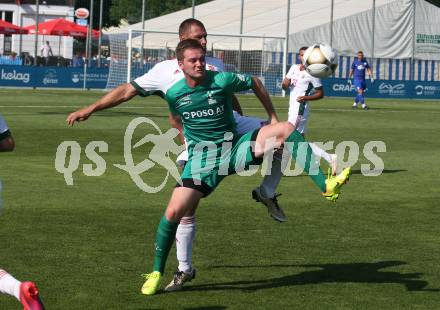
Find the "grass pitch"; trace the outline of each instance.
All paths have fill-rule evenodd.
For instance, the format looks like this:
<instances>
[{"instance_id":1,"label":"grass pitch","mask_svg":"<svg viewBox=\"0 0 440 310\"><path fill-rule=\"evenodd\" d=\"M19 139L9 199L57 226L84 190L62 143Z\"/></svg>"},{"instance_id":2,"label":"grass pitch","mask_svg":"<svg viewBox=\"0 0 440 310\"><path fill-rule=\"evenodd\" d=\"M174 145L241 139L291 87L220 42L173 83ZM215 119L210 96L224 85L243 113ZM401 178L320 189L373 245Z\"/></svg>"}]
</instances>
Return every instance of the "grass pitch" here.
<instances>
[{"instance_id":1,"label":"grass pitch","mask_svg":"<svg viewBox=\"0 0 440 310\"><path fill-rule=\"evenodd\" d=\"M194 256L197 277L184 291L145 297L139 293L143 281L139 275L151 271L155 231L175 183L169 179L164 190L154 195L139 191L127 173L112 165L124 163L123 138L128 123L135 117L148 116L164 130L168 128L166 104L158 98L139 98L115 108L99 113L86 122L68 128L64 122L68 113L97 99L102 92L10 90L1 89L0 110L12 131L17 143L16 152L0 154L0 178L3 183L3 209L0 218L0 266L21 280L30 279L36 282L48 309L396 309L435 309L440 307L440 218L438 177L440 173L440 106L438 102L373 100L367 98L371 111L351 110L352 99L327 99L312 103L308 140L356 141L360 146L360 157L354 173L336 205L326 202L306 176L283 177L278 191L284 195L278 198L289 220L281 225L268 216L265 208L252 200L250 192L261 180L261 175L245 178L237 176L228 177L212 195L202 201L197 213L197 234ZM62 175L55 170L55 156L58 145L67 140L77 141L82 149L80 166L73 174L74 186L67 186ZM360 165L369 163L361 152L365 142L379 140L386 142L387 153L378 153L385 163L384 173L377 177L365 177L360 172ZM84 176L83 165L92 163L84 154L87 143L97 140L108 142L108 152L101 154L107 164L105 173L98 177ZM253 96L242 96L240 100L247 115L265 116L263 110ZM143 174L146 183L157 186L163 179L165 170L156 167ZM163 285L168 283L176 266L175 250L171 250ZM288 98L273 98L282 120L287 118ZM0 309L20 309L20 305L12 297L0 296ZM142 137L149 128L137 130L136 137ZM136 159L146 158L148 151L146 147Z\"/></svg>"}]
</instances>

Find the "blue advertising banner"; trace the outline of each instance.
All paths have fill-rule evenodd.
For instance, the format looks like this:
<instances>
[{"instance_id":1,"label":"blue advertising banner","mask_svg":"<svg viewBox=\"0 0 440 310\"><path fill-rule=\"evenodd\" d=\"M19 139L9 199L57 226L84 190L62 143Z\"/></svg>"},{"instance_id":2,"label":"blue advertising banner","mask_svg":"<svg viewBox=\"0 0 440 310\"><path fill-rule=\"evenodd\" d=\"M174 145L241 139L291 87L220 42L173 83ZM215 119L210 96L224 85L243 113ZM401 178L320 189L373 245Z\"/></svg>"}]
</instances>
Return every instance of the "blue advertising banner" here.
<instances>
[{"instance_id":1,"label":"blue advertising banner","mask_svg":"<svg viewBox=\"0 0 440 310\"><path fill-rule=\"evenodd\" d=\"M0 65L0 87L31 87L42 88L46 87L55 88L83 88L84 74L82 67L36 67L5 65ZM426 81L405 81L377 80L372 85L368 79L367 84L366 96L372 98L432 99L440 99L440 82ZM341 97L354 97L356 93L354 86L348 84L346 79L336 78L329 78L322 80L326 96L330 97L334 96ZM109 72L109 68L88 68L86 88L102 89L106 88ZM263 80L270 94L280 94L282 80L279 74L270 73L263 76Z\"/></svg>"},{"instance_id":2,"label":"blue advertising banner","mask_svg":"<svg viewBox=\"0 0 440 310\"><path fill-rule=\"evenodd\" d=\"M23 87L33 87L42 88L46 87L55 88L83 88L84 78L84 68L56 67L38 67L16 66L0 66L0 86ZM106 88L108 76L108 68L88 68L87 73L87 79L86 88L91 88L102 89Z\"/></svg>"},{"instance_id":3,"label":"blue advertising banner","mask_svg":"<svg viewBox=\"0 0 440 310\"><path fill-rule=\"evenodd\" d=\"M376 80L373 85L368 79L367 84L366 96L373 98L381 98L424 99L440 99L440 82L426 81L402 81ZM354 86L348 84L346 79L331 78L322 80L324 86L325 96L354 97L356 93L356 90Z\"/></svg>"}]
</instances>

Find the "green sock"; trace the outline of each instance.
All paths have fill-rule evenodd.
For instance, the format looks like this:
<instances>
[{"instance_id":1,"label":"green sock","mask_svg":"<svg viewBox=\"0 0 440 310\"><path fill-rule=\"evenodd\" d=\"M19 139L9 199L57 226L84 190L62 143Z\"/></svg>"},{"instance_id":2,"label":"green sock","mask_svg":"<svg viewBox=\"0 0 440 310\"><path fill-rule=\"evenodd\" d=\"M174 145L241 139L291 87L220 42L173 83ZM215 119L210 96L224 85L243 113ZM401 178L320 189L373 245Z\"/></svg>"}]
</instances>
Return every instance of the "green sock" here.
<instances>
[{"instance_id":1,"label":"green sock","mask_svg":"<svg viewBox=\"0 0 440 310\"><path fill-rule=\"evenodd\" d=\"M168 255L176 236L176 232L178 225L178 223L171 222L167 220L165 216L163 216L159 224L156 235L155 248L155 253L153 267L153 271L158 271L163 274L165 267L166 262Z\"/></svg>"},{"instance_id":2,"label":"green sock","mask_svg":"<svg viewBox=\"0 0 440 310\"><path fill-rule=\"evenodd\" d=\"M288 146L293 158L295 159L298 164L302 166L307 173L322 192L326 192L326 186L325 181L326 179L319 166L313 165L316 161L311 148L304 138L299 132L295 130L286 140L286 142L290 142ZM300 143L304 141L306 143ZM298 156L300 158L297 160Z\"/></svg>"}]
</instances>

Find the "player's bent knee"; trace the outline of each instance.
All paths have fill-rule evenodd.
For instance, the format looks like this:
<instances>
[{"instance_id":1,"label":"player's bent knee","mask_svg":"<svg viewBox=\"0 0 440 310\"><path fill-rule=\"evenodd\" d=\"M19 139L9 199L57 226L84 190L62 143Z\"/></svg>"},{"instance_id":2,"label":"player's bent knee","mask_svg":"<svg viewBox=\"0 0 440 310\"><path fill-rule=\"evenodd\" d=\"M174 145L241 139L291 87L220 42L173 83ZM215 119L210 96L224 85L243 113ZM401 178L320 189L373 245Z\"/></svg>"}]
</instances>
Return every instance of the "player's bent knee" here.
<instances>
[{"instance_id":1,"label":"player's bent knee","mask_svg":"<svg viewBox=\"0 0 440 310\"><path fill-rule=\"evenodd\" d=\"M203 196L203 194L191 188L181 187L176 187L174 190L165 212L165 216L167 220L175 222L179 222L182 217L191 213L192 212L194 213L199 201Z\"/></svg>"},{"instance_id":2,"label":"player's bent knee","mask_svg":"<svg viewBox=\"0 0 440 310\"><path fill-rule=\"evenodd\" d=\"M282 125L281 130L282 128L281 132L280 136L279 136L281 140L285 141L296 128L292 123L288 122L283 122Z\"/></svg>"},{"instance_id":3,"label":"player's bent knee","mask_svg":"<svg viewBox=\"0 0 440 310\"><path fill-rule=\"evenodd\" d=\"M180 222L180 221L183 216L184 212L179 211L179 209L175 207L169 205L166 210L165 212L165 216L168 221L175 222Z\"/></svg>"}]
</instances>

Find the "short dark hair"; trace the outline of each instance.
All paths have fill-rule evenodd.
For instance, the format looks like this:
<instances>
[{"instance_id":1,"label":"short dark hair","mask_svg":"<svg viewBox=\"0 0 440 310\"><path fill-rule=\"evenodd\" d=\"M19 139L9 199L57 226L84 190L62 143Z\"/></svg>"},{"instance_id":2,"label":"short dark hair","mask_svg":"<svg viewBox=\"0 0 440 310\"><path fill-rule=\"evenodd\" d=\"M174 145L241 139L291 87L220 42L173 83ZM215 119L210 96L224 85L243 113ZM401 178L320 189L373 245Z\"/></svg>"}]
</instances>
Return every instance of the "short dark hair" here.
<instances>
[{"instance_id":1,"label":"short dark hair","mask_svg":"<svg viewBox=\"0 0 440 310\"><path fill-rule=\"evenodd\" d=\"M308 47L306 46L302 46L301 48L300 46L299 52L302 51L304 51L308 49Z\"/></svg>"},{"instance_id":2,"label":"short dark hair","mask_svg":"<svg viewBox=\"0 0 440 310\"><path fill-rule=\"evenodd\" d=\"M200 50L204 51L204 49L202 45L200 44L198 40L192 39L184 39L186 40L182 40L177 46L176 51L176 56L178 61L182 61L184 57L184 52L188 49L202 49Z\"/></svg>"},{"instance_id":3,"label":"short dark hair","mask_svg":"<svg viewBox=\"0 0 440 310\"><path fill-rule=\"evenodd\" d=\"M198 26L206 30L206 29L203 23L200 21L196 19L192 18L188 18L181 23L179 27L179 36L181 36L187 32L188 32L191 26L194 25Z\"/></svg>"},{"instance_id":4,"label":"short dark hair","mask_svg":"<svg viewBox=\"0 0 440 310\"><path fill-rule=\"evenodd\" d=\"M363 51L360 50L356 53L360 54L359 53L363 54Z\"/></svg>"}]
</instances>

